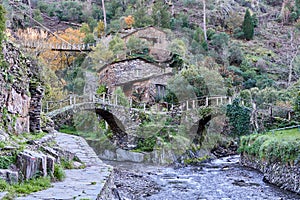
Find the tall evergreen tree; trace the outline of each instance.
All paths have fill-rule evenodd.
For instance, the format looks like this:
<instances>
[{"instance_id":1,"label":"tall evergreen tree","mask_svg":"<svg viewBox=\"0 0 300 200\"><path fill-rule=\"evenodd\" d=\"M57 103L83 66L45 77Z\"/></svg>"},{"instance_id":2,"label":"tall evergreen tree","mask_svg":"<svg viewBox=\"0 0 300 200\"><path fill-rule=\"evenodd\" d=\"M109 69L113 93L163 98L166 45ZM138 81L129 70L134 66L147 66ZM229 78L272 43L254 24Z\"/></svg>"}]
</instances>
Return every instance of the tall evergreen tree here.
<instances>
[{"instance_id":1,"label":"tall evergreen tree","mask_svg":"<svg viewBox=\"0 0 300 200\"><path fill-rule=\"evenodd\" d=\"M243 26L242 26L244 34L244 38L247 40L249 40L253 39L254 33L254 26L252 17L249 10L247 9L244 17Z\"/></svg>"}]
</instances>

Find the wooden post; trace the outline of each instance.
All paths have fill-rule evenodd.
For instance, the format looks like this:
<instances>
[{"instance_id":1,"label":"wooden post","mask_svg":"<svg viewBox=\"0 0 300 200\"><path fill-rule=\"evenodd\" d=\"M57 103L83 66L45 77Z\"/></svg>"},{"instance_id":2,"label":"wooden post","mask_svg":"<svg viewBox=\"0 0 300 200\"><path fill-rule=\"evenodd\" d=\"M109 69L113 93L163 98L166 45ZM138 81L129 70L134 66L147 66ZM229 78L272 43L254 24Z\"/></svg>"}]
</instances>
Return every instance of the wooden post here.
<instances>
[{"instance_id":1,"label":"wooden post","mask_svg":"<svg viewBox=\"0 0 300 200\"><path fill-rule=\"evenodd\" d=\"M76 104L76 95L74 95L73 103Z\"/></svg>"},{"instance_id":2,"label":"wooden post","mask_svg":"<svg viewBox=\"0 0 300 200\"><path fill-rule=\"evenodd\" d=\"M49 104L48 103L50 102L46 102L46 114L48 112L49 108Z\"/></svg>"},{"instance_id":3,"label":"wooden post","mask_svg":"<svg viewBox=\"0 0 300 200\"><path fill-rule=\"evenodd\" d=\"M72 95L69 96L69 102L71 106L72 104Z\"/></svg>"},{"instance_id":4,"label":"wooden post","mask_svg":"<svg viewBox=\"0 0 300 200\"><path fill-rule=\"evenodd\" d=\"M105 102L105 93L103 93L103 98L102 96L103 99L104 104Z\"/></svg>"},{"instance_id":5,"label":"wooden post","mask_svg":"<svg viewBox=\"0 0 300 200\"><path fill-rule=\"evenodd\" d=\"M215 98L217 99L217 107L219 104L219 97Z\"/></svg>"},{"instance_id":6,"label":"wooden post","mask_svg":"<svg viewBox=\"0 0 300 200\"><path fill-rule=\"evenodd\" d=\"M118 105L118 97L116 93L115 98L115 105Z\"/></svg>"},{"instance_id":7,"label":"wooden post","mask_svg":"<svg viewBox=\"0 0 300 200\"><path fill-rule=\"evenodd\" d=\"M105 120L105 129L108 130L109 125L108 124Z\"/></svg>"},{"instance_id":8,"label":"wooden post","mask_svg":"<svg viewBox=\"0 0 300 200\"><path fill-rule=\"evenodd\" d=\"M189 103L187 99L186 103L186 107L187 109L185 110L189 110Z\"/></svg>"},{"instance_id":9,"label":"wooden post","mask_svg":"<svg viewBox=\"0 0 300 200\"><path fill-rule=\"evenodd\" d=\"M223 97L221 97L221 106L223 103Z\"/></svg>"},{"instance_id":10,"label":"wooden post","mask_svg":"<svg viewBox=\"0 0 300 200\"><path fill-rule=\"evenodd\" d=\"M233 98L229 97L229 104L232 104L232 99Z\"/></svg>"},{"instance_id":11,"label":"wooden post","mask_svg":"<svg viewBox=\"0 0 300 200\"><path fill-rule=\"evenodd\" d=\"M193 109L195 109L195 100L193 100Z\"/></svg>"},{"instance_id":12,"label":"wooden post","mask_svg":"<svg viewBox=\"0 0 300 200\"><path fill-rule=\"evenodd\" d=\"M208 96L207 98L206 96L206 101L205 106L208 106L209 102Z\"/></svg>"},{"instance_id":13,"label":"wooden post","mask_svg":"<svg viewBox=\"0 0 300 200\"><path fill-rule=\"evenodd\" d=\"M143 108L145 112L146 109L146 103L144 103Z\"/></svg>"},{"instance_id":14,"label":"wooden post","mask_svg":"<svg viewBox=\"0 0 300 200\"><path fill-rule=\"evenodd\" d=\"M171 104L171 109L173 112L174 106L174 104Z\"/></svg>"}]
</instances>

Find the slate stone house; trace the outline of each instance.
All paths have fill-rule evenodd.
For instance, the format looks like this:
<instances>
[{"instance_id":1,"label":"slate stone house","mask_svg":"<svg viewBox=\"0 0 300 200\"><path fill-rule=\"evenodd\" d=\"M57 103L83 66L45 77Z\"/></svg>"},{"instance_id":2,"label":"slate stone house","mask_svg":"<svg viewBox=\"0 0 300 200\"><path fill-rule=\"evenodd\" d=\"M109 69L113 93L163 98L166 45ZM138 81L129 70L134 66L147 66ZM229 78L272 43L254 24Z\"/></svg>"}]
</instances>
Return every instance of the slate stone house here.
<instances>
[{"instance_id":1,"label":"slate stone house","mask_svg":"<svg viewBox=\"0 0 300 200\"><path fill-rule=\"evenodd\" d=\"M99 75L100 84L106 85L108 94L112 94L114 90L118 87L122 88L126 96L132 98L136 101L141 102L153 102L158 99L162 98L165 94L165 90L168 80L174 75L171 68L166 65L161 64L152 62L142 58L134 58L120 61L105 65L98 73Z\"/></svg>"},{"instance_id":2,"label":"slate stone house","mask_svg":"<svg viewBox=\"0 0 300 200\"><path fill-rule=\"evenodd\" d=\"M149 45L149 54L156 60L160 62L163 62L169 59L171 55L170 56L170 52L167 50L169 43L169 42L167 38L167 33L164 31L158 28L151 26L143 28L137 29L129 33L125 34L122 38L125 42L126 43L129 39L130 37L134 37L139 38L146 41Z\"/></svg>"}]
</instances>

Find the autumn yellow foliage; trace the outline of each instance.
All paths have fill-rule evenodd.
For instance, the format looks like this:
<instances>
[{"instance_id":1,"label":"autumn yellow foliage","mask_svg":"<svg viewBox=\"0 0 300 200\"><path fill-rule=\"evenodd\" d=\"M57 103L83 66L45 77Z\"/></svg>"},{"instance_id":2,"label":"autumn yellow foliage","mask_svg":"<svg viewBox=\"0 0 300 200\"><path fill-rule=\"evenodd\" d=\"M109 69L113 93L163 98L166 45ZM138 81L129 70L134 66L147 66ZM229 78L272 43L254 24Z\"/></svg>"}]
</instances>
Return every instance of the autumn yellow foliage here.
<instances>
[{"instance_id":1,"label":"autumn yellow foliage","mask_svg":"<svg viewBox=\"0 0 300 200\"><path fill-rule=\"evenodd\" d=\"M124 20L128 28L131 28L132 26L135 22L134 17L130 15L126 17L125 16Z\"/></svg>"},{"instance_id":2,"label":"autumn yellow foliage","mask_svg":"<svg viewBox=\"0 0 300 200\"><path fill-rule=\"evenodd\" d=\"M50 49L40 54L40 58L41 58L47 63L48 63L50 68L55 71L59 69L62 69L68 66L70 66L75 59L78 54L79 53L63 51L60 52L56 51L51 51ZM51 36L47 41L47 43L55 46L57 43L57 45L62 43L75 44L79 44L83 43L83 39L85 38L85 33L82 32L78 29L69 28L64 31L65 32L61 32L54 34L57 36Z\"/></svg>"},{"instance_id":3,"label":"autumn yellow foliage","mask_svg":"<svg viewBox=\"0 0 300 200\"><path fill-rule=\"evenodd\" d=\"M97 31L97 37L100 38L105 35L105 25L103 21L101 19L98 23L96 31Z\"/></svg>"}]
</instances>

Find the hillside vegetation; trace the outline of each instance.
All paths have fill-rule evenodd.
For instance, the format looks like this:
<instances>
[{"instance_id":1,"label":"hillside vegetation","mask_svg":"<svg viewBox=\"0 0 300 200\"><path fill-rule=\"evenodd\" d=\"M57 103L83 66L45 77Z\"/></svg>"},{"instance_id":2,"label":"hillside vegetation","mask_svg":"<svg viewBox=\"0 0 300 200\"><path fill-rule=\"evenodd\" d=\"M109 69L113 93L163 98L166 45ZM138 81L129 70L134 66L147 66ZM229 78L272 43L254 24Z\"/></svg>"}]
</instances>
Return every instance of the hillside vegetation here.
<instances>
[{"instance_id":1,"label":"hillside vegetation","mask_svg":"<svg viewBox=\"0 0 300 200\"><path fill-rule=\"evenodd\" d=\"M136 29L150 26L154 26L167 33L168 45L161 48L170 51L174 70L177 74L168 86L168 93L164 101L174 101L174 88L183 81L188 81L191 91L198 97L209 95L215 95L216 82L221 81L226 95L241 99L240 106L252 111L244 113L248 116L250 126L246 133L253 131L261 131L284 123L288 125L290 120L299 121L299 90L300 58L299 54L300 38L300 0L292 0L279 1L271 0L216 0L140 1L135 0L125 1L112 0L108 1L56 1L32 0L11 2L4 0L3 4L8 12L10 34L15 42L29 40L50 43L91 43L98 42L97 46L92 53L52 52L42 48L31 50L27 53L36 55L42 63L47 66L44 70L46 76L44 82L46 89L46 100L53 99L61 99L71 92L81 94L86 81L83 73L87 70L95 72L108 63L122 59L141 56L151 61L155 60L147 51L149 45L138 38L133 37L125 43L122 37ZM233 108L229 114L234 120L237 106ZM208 71L217 72L218 76L210 76Z\"/></svg>"}]
</instances>

